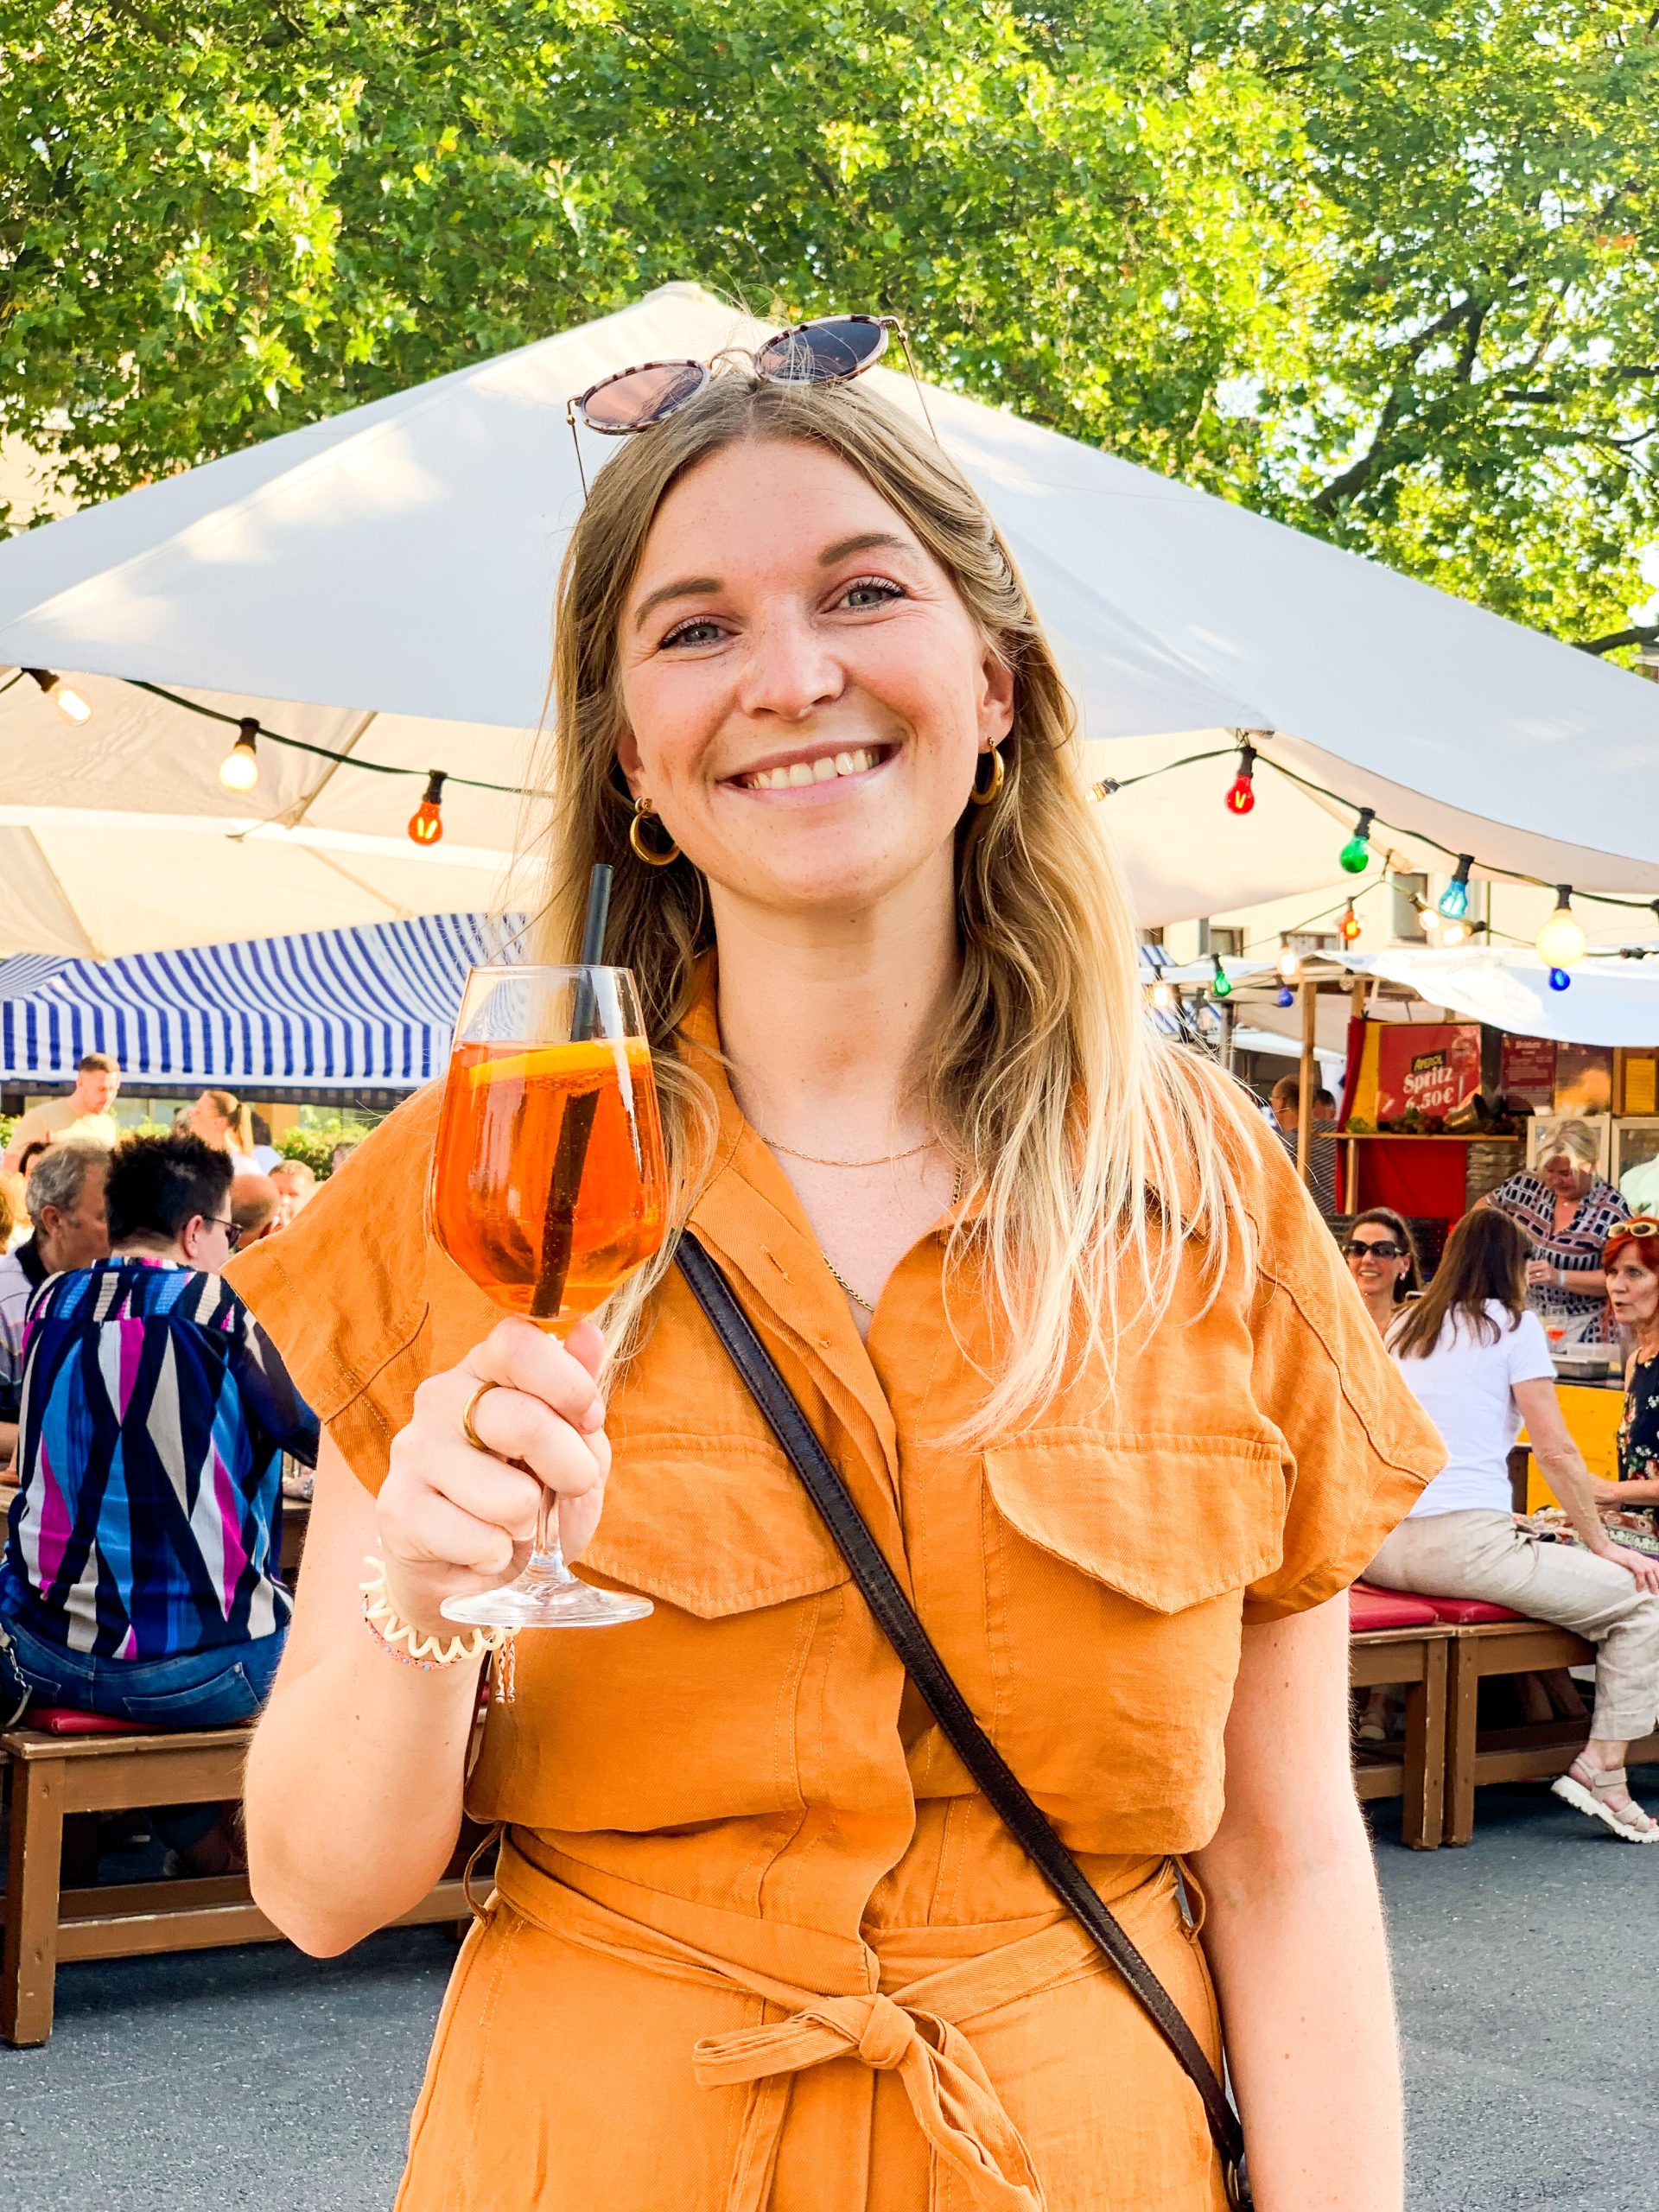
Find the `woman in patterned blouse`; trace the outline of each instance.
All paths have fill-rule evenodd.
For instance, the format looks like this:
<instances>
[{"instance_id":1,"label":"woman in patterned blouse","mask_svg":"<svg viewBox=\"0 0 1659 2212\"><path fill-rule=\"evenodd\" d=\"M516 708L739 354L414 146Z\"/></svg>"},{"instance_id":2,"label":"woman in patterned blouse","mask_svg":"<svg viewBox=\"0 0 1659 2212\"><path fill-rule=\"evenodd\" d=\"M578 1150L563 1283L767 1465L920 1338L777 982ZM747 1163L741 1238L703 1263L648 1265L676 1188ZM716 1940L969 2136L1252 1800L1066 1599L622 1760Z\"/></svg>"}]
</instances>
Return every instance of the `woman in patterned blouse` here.
<instances>
[{"instance_id":1,"label":"woman in patterned blouse","mask_svg":"<svg viewBox=\"0 0 1659 2212\"><path fill-rule=\"evenodd\" d=\"M1584 1121L1570 1119L1554 1124L1541 1136L1535 1170L1510 1177L1479 1203L1496 1206L1526 1229L1533 1238L1533 1254L1527 1268L1529 1306L1551 1331L1561 1330L1560 1342L1594 1339L1606 1334L1607 1302L1602 1251L1610 1236L1631 1211L1619 1192L1597 1173L1598 1140Z\"/></svg>"}]
</instances>

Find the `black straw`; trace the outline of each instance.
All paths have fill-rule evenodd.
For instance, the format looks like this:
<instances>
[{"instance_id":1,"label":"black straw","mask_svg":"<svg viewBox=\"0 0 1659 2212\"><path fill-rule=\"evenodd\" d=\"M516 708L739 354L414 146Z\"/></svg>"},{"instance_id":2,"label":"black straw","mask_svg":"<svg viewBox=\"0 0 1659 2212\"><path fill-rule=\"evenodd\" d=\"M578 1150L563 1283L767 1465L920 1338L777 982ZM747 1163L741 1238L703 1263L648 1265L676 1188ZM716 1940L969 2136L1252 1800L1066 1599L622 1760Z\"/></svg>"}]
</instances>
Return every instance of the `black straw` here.
<instances>
[{"instance_id":1,"label":"black straw","mask_svg":"<svg viewBox=\"0 0 1659 2212\"><path fill-rule=\"evenodd\" d=\"M599 1097L599 1086L569 1098L565 1106L545 1212L539 1270L531 1305L531 1317L543 1320L556 1318L561 1306L573 1254L576 1206ZM611 866L599 862L592 870L580 957L584 971L602 963L612 884ZM590 1040L596 1019L596 1002L590 977L585 971L578 977L571 1024L572 1042Z\"/></svg>"}]
</instances>

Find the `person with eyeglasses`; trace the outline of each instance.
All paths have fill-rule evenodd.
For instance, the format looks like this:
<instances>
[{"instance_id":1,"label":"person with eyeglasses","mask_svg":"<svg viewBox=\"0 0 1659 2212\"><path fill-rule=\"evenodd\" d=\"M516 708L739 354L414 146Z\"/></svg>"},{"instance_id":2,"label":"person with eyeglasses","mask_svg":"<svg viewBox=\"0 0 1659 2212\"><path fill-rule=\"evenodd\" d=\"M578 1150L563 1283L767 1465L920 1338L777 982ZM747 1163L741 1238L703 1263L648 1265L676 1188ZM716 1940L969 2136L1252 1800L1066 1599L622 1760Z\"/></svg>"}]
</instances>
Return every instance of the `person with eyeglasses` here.
<instances>
[{"instance_id":1,"label":"person with eyeglasses","mask_svg":"<svg viewBox=\"0 0 1659 2212\"><path fill-rule=\"evenodd\" d=\"M1380 1334L1386 1335L1407 1299L1420 1291L1417 1262L1410 1234L1403 1218L1389 1208L1371 1208L1353 1217L1343 1249L1352 1277L1366 1309Z\"/></svg>"},{"instance_id":2,"label":"person with eyeglasses","mask_svg":"<svg viewBox=\"0 0 1659 2212\"><path fill-rule=\"evenodd\" d=\"M282 1650L292 1601L279 1578L283 1453L315 1466L319 1428L269 1340L219 1273L238 1240L231 1215L231 1158L191 1135L129 1139L113 1153L105 1190L111 1256L48 1278L30 1301L25 1326L16 1492L0 1574L0 1708L20 1697L166 1727L219 1726L251 1719L264 1701ZM158 1815L158 1828L195 1872L228 1872L240 1853L228 1809L204 1806Z\"/></svg>"}]
</instances>

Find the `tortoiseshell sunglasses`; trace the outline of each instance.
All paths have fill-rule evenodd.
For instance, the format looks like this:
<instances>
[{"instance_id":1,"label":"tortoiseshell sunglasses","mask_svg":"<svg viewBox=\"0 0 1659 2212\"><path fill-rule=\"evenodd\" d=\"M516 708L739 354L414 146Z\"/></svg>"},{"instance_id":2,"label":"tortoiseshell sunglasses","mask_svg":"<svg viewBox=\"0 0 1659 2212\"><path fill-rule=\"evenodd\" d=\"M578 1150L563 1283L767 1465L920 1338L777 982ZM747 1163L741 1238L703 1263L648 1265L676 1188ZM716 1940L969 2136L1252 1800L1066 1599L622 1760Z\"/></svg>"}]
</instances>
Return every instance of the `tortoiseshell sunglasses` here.
<instances>
[{"instance_id":1,"label":"tortoiseshell sunglasses","mask_svg":"<svg viewBox=\"0 0 1659 2212\"><path fill-rule=\"evenodd\" d=\"M604 436L628 435L653 428L696 398L706 388L720 364L734 357L749 361L756 376L770 383L832 385L849 381L881 360L891 335L897 338L931 432L933 427L903 325L894 317L855 314L817 320L779 332L752 353L741 347L726 348L706 361L691 359L643 364L612 373L567 402L567 418L575 446L584 494L588 487L575 429L578 417L586 428Z\"/></svg>"}]
</instances>

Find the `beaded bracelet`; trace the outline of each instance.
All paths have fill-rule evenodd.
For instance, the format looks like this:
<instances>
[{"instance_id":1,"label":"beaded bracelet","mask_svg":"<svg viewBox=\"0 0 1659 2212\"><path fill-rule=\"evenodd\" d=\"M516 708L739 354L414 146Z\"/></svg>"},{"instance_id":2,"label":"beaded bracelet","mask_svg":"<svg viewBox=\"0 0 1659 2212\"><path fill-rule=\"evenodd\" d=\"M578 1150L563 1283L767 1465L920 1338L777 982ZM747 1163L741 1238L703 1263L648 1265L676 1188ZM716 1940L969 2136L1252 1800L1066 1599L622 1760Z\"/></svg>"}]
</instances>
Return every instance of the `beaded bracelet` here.
<instances>
[{"instance_id":1,"label":"beaded bracelet","mask_svg":"<svg viewBox=\"0 0 1659 2212\"><path fill-rule=\"evenodd\" d=\"M446 1645L429 1635L417 1631L397 1618L390 1600L383 1562L371 1556L365 1562L373 1572L372 1579L359 1586L364 1598L363 1618L377 1641L400 1662L426 1671L464 1662L475 1662L485 1655L497 1651L510 1639L510 1630L475 1628L467 1636L455 1635Z\"/></svg>"}]
</instances>

